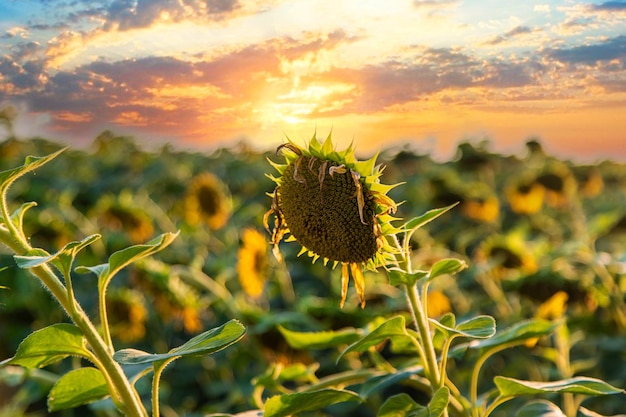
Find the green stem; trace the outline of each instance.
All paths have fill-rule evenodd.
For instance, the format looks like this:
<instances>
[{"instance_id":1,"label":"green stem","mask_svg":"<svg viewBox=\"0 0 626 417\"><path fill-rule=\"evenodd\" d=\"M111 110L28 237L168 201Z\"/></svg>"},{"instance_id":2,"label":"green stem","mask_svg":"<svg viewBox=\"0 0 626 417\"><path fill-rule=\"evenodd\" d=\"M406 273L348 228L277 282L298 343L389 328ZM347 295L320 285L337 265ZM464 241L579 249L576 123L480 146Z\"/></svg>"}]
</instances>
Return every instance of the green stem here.
<instances>
[{"instance_id":1,"label":"green stem","mask_svg":"<svg viewBox=\"0 0 626 417\"><path fill-rule=\"evenodd\" d=\"M496 353L520 344L524 342L514 341L497 346L486 352L477 360L472 373L470 383L470 400L472 411L472 417L480 417L479 413L478 398L478 384L479 374L486 360ZM492 404L489 408L490 412L496 407ZM482 417L489 415L485 414ZM505 400L508 401L509 397Z\"/></svg>"},{"instance_id":2,"label":"green stem","mask_svg":"<svg viewBox=\"0 0 626 417\"><path fill-rule=\"evenodd\" d=\"M105 375L105 379L110 380L113 385L111 395L113 399L124 405L124 411L127 416L138 417L146 417L147 413L140 400L139 396L127 379L121 367L113 358L107 346L86 314L75 300L69 300L67 289L47 264L29 269L42 283L59 303L68 315L83 334L98 361L100 371ZM0 227L0 241L19 255L26 255L33 249L26 241L17 237L22 233L15 234L5 227ZM4 215L5 225L11 221ZM2 204L3 215L7 208Z\"/></svg>"},{"instance_id":3,"label":"green stem","mask_svg":"<svg viewBox=\"0 0 626 417\"><path fill-rule=\"evenodd\" d=\"M152 417L160 417L159 390L161 374L168 364L174 361L180 357L176 356L165 360L159 363L155 363L153 367L154 371L152 386Z\"/></svg>"},{"instance_id":4,"label":"green stem","mask_svg":"<svg viewBox=\"0 0 626 417\"><path fill-rule=\"evenodd\" d=\"M515 397L509 396L505 397L499 397L487 408L485 412L481 417L488 417L495 409L496 408L502 404L514 398Z\"/></svg>"},{"instance_id":5,"label":"green stem","mask_svg":"<svg viewBox=\"0 0 626 417\"><path fill-rule=\"evenodd\" d=\"M108 321L108 317L106 301L106 290L108 285L108 281L103 285L98 284L99 289L98 293L98 297L100 317L101 325L102 337L104 341L112 353L114 350Z\"/></svg>"},{"instance_id":6,"label":"green stem","mask_svg":"<svg viewBox=\"0 0 626 417\"><path fill-rule=\"evenodd\" d=\"M426 362L424 364L426 375L432 385L433 393L441 386L441 379L437 363L436 354L433 343L427 318L424 314L424 308L416 285L406 285L406 292L409 303L410 310L412 315L423 345Z\"/></svg>"}]
</instances>

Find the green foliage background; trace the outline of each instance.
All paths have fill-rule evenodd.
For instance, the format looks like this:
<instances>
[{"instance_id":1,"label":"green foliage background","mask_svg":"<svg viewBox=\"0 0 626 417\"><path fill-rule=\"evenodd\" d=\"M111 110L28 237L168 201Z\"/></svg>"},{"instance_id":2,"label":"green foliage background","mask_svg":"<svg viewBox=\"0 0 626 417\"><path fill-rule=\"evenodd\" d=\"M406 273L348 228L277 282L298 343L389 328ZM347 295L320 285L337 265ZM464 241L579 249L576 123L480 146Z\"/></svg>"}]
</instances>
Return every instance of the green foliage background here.
<instances>
[{"instance_id":1,"label":"green foliage background","mask_svg":"<svg viewBox=\"0 0 626 417\"><path fill-rule=\"evenodd\" d=\"M264 175L273 171L266 158L277 160L273 152L261 153L242 145L209 153L179 151L167 146L155 151L142 150L132 139L104 131L89 150L68 150L53 162L16 183L9 194L15 205L34 200L39 204L27 214L25 227L34 245L53 251L68 242L97 232L104 239L81 253L77 264L95 266L116 250L145 241L160 233L181 230L181 234L167 250L124 271L111 286L114 337L117 348L132 347L150 352L163 352L184 342L196 333L235 318L247 325L247 336L237 344L210 357L183 360L166 370L161 389L162 415L201 415L220 412L235 413L258 408L257 400L348 370L372 368L379 360L376 355L346 356L336 363L340 350L330 348L302 350L289 346L281 329L316 331L366 327L377 320L407 313L406 301L398 289L389 285L386 274L366 273L367 307L361 311L352 287L344 309L339 309L339 272L297 256L299 245L282 243L287 266L276 264L268 248L265 292L256 300L244 294L236 271L242 231L251 227L261 231L274 183ZM576 371L623 388L626 376L626 164L608 161L588 166L562 161L545 154L537 142L529 142L525 155L508 156L491 153L487 142L460 144L455 159L442 163L407 149L383 150L379 159L387 168L383 175L384 183L405 182L389 194L402 204L397 215L406 218L459 201L461 205L413 235L414 264L428 266L447 256L466 260L470 267L457 275L434 282L433 288L444 293L458 318L487 314L495 316L499 329L537 315L541 304L560 290L568 294L566 318L573 342L570 360ZM5 247L0 250L0 360L13 356L20 341L35 329L66 320L58 306L27 272L19 269ZM58 374L72 367L72 360L32 373L27 380L23 375L0 373L0 415L46 415L45 396ZM203 172L211 172L225 184L232 199L232 214L226 226L218 230L186 222L183 201L192 178ZM549 341L540 340L535 347L509 349L490 361L485 371L483 391L491 388L493 375L540 380L559 379ZM26 155L47 155L62 146L42 139L20 140L10 138L0 143L0 171L20 165ZM372 395L365 404L345 403L311 415L349 415L374 416L385 398L404 391L420 402L428 399L411 387L400 383ZM541 211L527 214L515 213L510 198L513 189L525 190L535 183L543 188ZM76 294L87 311L97 316L95 278L78 274L74 281ZM626 410L624 395L588 399L583 405L607 416ZM450 363L460 386L468 383L469 370L461 356ZM108 415L107 408L94 406L56 413L51 415ZM385 344L377 354L396 365L408 359ZM514 400L493 415L505 415L519 405Z\"/></svg>"}]
</instances>

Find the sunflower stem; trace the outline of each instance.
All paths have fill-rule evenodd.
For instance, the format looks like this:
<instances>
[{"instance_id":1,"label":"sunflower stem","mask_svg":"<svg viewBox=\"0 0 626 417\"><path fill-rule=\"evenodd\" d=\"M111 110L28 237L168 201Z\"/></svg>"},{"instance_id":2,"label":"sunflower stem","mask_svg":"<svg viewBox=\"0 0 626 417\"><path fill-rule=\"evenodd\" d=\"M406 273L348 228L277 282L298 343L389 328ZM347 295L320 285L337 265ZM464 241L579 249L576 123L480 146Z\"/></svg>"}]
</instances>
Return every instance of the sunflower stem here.
<instances>
[{"instance_id":1,"label":"sunflower stem","mask_svg":"<svg viewBox=\"0 0 626 417\"><path fill-rule=\"evenodd\" d=\"M428 322L428 319L425 314L424 307L417 285L406 285L406 292L412 316L421 339L425 356L425 361L424 365L426 376L431 383L433 394L441 385L441 377L437 363L437 357L432 340L432 336Z\"/></svg>"}]
</instances>

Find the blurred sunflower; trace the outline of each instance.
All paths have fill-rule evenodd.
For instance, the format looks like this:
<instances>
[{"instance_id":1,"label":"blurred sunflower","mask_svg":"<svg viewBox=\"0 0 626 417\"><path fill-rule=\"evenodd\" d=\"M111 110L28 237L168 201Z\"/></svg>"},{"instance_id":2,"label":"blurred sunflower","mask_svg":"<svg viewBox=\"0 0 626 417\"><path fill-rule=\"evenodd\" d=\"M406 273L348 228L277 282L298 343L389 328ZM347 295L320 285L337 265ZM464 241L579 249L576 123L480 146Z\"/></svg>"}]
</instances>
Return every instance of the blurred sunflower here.
<instances>
[{"instance_id":1,"label":"blurred sunflower","mask_svg":"<svg viewBox=\"0 0 626 417\"><path fill-rule=\"evenodd\" d=\"M321 257L326 264L329 260L342 265L341 284L341 308L345 302L350 274L353 278L362 308L365 304L365 287L362 268L375 269L388 263L393 250L384 237L399 232L391 223L397 204L385 194L396 185L383 185L378 181L383 169L375 164L376 156L366 161L357 161L352 146L342 151L334 151L330 134L322 144L314 134L307 148L301 148L291 141L280 146L277 151L283 150L286 164L278 164L269 161L279 173L279 177L269 176L277 185L271 196L273 200L271 208L264 216L264 225L269 232L268 217L273 214L275 218L271 241L277 259L282 260L278 245L287 232L292 236L288 239L298 241L302 246L301 254L307 252L314 262Z\"/></svg>"},{"instance_id":2,"label":"blurred sunflower","mask_svg":"<svg viewBox=\"0 0 626 417\"><path fill-rule=\"evenodd\" d=\"M151 299L150 305L163 321L173 323L176 330L183 329L190 334L198 333L203 327L200 315L205 310L201 295L181 278L179 269L155 259L146 259L136 264L132 272L132 285Z\"/></svg>"},{"instance_id":3,"label":"blurred sunflower","mask_svg":"<svg viewBox=\"0 0 626 417\"><path fill-rule=\"evenodd\" d=\"M242 244L238 252L238 258L237 269L239 280L245 293L253 298L257 298L262 294L264 285L266 278L268 264L267 259L267 241L263 234L254 229L245 229L242 234Z\"/></svg>"},{"instance_id":4,"label":"blurred sunflower","mask_svg":"<svg viewBox=\"0 0 626 417\"><path fill-rule=\"evenodd\" d=\"M476 257L477 263L487 265L491 270L496 278L503 279L512 275L525 274L530 274L537 271L537 264L535 258L529 250L525 246L523 241L514 235L494 235L484 240L477 250Z\"/></svg>"},{"instance_id":5,"label":"blurred sunflower","mask_svg":"<svg viewBox=\"0 0 626 417\"><path fill-rule=\"evenodd\" d=\"M602 191L604 187L604 182L601 174L597 167L594 166L590 167L584 167L577 170L575 174L579 184L579 188L583 196L590 198L599 195Z\"/></svg>"},{"instance_id":6,"label":"blurred sunflower","mask_svg":"<svg viewBox=\"0 0 626 417\"><path fill-rule=\"evenodd\" d=\"M461 206L461 210L464 216L477 222L492 223L498 219L500 208L500 204L496 195L483 183L476 183L468 186L467 189L471 191L469 193L463 200Z\"/></svg>"},{"instance_id":7,"label":"blurred sunflower","mask_svg":"<svg viewBox=\"0 0 626 417\"><path fill-rule=\"evenodd\" d=\"M572 195L575 190L576 184L573 176L568 167L562 164L555 164L546 168L544 172L537 177L536 182L543 186L545 189L545 200L547 204L553 207L562 207L568 204Z\"/></svg>"},{"instance_id":8,"label":"blurred sunflower","mask_svg":"<svg viewBox=\"0 0 626 417\"><path fill-rule=\"evenodd\" d=\"M428 292L427 302L428 316L436 318L440 317L446 313L451 312L451 304L449 299L442 291L438 290L432 290Z\"/></svg>"},{"instance_id":9,"label":"blurred sunflower","mask_svg":"<svg viewBox=\"0 0 626 417\"><path fill-rule=\"evenodd\" d=\"M184 202L184 217L187 222L192 225L197 225L203 222L207 224L210 229L217 230L223 227L229 219L231 214L231 201L230 194L225 184L214 175L210 173L202 173L192 179L187 191Z\"/></svg>"},{"instance_id":10,"label":"blurred sunflower","mask_svg":"<svg viewBox=\"0 0 626 417\"><path fill-rule=\"evenodd\" d=\"M521 181L508 187L505 192L508 203L514 213L527 215L536 213L540 211L543 205L544 200L545 190L542 185L535 182Z\"/></svg>"},{"instance_id":11,"label":"blurred sunflower","mask_svg":"<svg viewBox=\"0 0 626 417\"><path fill-rule=\"evenodd\" d=\"M535 317L540 319L549 320L557 320L563 317L567 309L568 294L563 291L558 291L540 305L538 307L536 311ZM534 347L540 338L531 338L526 341L525 344L528 348Z\"/></svg>"},{"instance_id":12,"label":"blurred sunflower","mask_svg":"<svg viewBox=\"0 0 626 417\"><path fill-rule=\"evenodd\" d=\"M118 289L112 289L107 295L108 312L112 327L112 333L124 342L136 342L144 337L146 330L145 326L147 318L147 311L144 305L142 294L140 292L126 288L120 288Z\"/></svg>"},{"instance_id":13,"label":"blurred sunflower","mask_svg":"<svg viewBox=\"0 0 626 417\"><path fill-rule=\"evenodd\" d=\"M131 193L127 191L123 191L120 195L116 197L107 195L102 197L97 203L91 215L98 218L103 227L113 230L124 232L128 237L131 243L143 243L154 235L154 227L150 216L135 202Z\"/></svg>"}]
</instances>

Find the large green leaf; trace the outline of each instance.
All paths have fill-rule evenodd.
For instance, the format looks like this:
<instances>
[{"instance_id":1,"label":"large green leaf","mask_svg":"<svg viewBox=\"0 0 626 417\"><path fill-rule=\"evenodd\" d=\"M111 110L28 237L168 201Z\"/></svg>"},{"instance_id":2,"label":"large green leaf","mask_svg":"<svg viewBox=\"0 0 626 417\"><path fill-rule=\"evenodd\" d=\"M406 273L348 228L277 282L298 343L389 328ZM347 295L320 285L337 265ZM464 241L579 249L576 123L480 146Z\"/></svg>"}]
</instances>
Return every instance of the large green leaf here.
<instances>
[{"instance_id":1,"label":"large green leaf","mask_svg":"<svg viewBox=\"0 0 626 417\"><path fill-rule=\"evenodd\" d=\"M85 238L81 241L74 241L67 244L60 250L54 254L50 255L48 254L44 255L16 256L14 257L18 266L25 269L39 266L48 262L52 262L65 276L69 276L72 264L79 251L102 237L98 234L94 234Z\"/></svg>"},{"instance_id":2,"label":"large green leaf","mask_svg":"<svg viewBox=\"0 0 626 417\"><path fill-rule=\"evenodd\" d=\"M440 276L448 274L455 274L466 268L467 264L461 260L453 258L447 258L439 261L434 264L429 271L420 270L408 273L398 268L390 268L388 272L390 284L393 286L397 286L401 284L405 284L410 286L414 285L421 280L430 281Z\"/></svg>"},{"instance_id":3,"label":"large green leaf","mask_svg":"<svg viewBox=\"0 0 626 417\"><path fill-rule=\"evenodd\" d=\"M364 383L361 386L359 390L359 395L364 399L391 386L396 386L402 381L410 378L414 375L423 373L423 366L419 365L408 368L399 369L392 373L386 373L383 375L371 377Z\"/></svg>"},{"instance_id":4,"label":"large green leaf","mask_svg":"<svg viewBox=\"0 0 626 417\"><path fill-rule=\"evenodd\" d=\"M62 376L53 387L48 396L48 410L51 412L69 408L73 408L81 405L90 403L107 397L109 393L104 376L98 369L91 367L86 367L73 370Z\"/></svg>"},{"instance_id":5,"label":"large green leaf","mask_svg":"<svg viewBox=\"0 0 626 417\"><path fill-rule=\"evenodd\" d=\"M447 258L438 261L432 266L430 270L428 279L429 281L443 275L453 275L468 267L467 266L467 262L461 260L453 258Z\"/></svg>"},{"instance_id":6,"label":"large green leaf","mask_svg":"<svg viewBox=\"0 0 626 417\"><path fill-rule=\"evenodd\" d=\"M6 365L10 364L23 366L29 368L40 368L59 361L69 356L77 356L88 358L92 355L86 348L82 333L76 326L65 323L61 323L52 325L34 332L24 339L19 345L15 356L0 363L0 365Z\"/></svg>"},{"instance_id":7,"label":"large green leaf","mask_svg":"<svg viewBox=\"0 0 626 417\"><path fill-rule=\"evenodd\" d=\"M449 399L449 391L447 387L442 387L436 391L427 407L421 405L414 401L411 397L406 394L400 394L390 397L381 407L378 412L377 417L439 417L443 415L448 405Z\"/></svg>"},{"instance_id":8,"label":"large green leaf","mask_svg":"<svg viewBox=\"0 0 626 417\"><path fill-rule=\"evenodd\" d=\"M613 394L624 393L624 390L614 387L603 381L595 378L585 377L576 377L563 380L546 382L527 381L499 376L495 376L494 381L502 397L542 394L545 393L571 393L589 395L609 395Z\"/></svg>"},{"instance_id":9,"label":"large green leaf","mask_svg":"<svg viewBox=\"0 0 626 417\"><path fill-rule=\"evenodd\" d=\"M476 344L472 344L472 348L477 348L481 349L486 348L490 348L506 344L519 342L520 343L530 339L547 335L553 332L558 327L560 323L547 321L545 320L534 319L520 322L500 332L497 332L495 336L485 340L482 340Z\"/></svg>"},{"instance_id":10,"label":"large green leaf","mask_svg":"<svg viewBox=\"0 0 626 417\"><path fill-rule=\"evenodd\" d=\"M413 417L425 410L427 408L419 404L407 394L403 393L392 396L385 401L378 411L377 417Z\"/></svg>"},{"instance_id":11,"label":"large green leaf","mask_svg":"<svg viewBox=\"0 0 626 417\"><path fill-rule=\"evenodd\" d=\"M113 253L109 258L108 263L90 267L80 266L76 268L76 272L83 273L92 272L98 276L100 286L106 286L111 278L118 272L125 267L134 262L158 252L167 246L178 236L178 233L164 233L143 244L135 245L128 247Z\"/></svg>"},{"instance_id":12,"label":"large green leaf","mask_svg":"<svg viewBox=\"0 0 626 417\"><path fill-rule=\"evenodd\" d=\"M178 233L164 233L152 239L144 244L136 245L123 249L112 254L109 259L109 268L108 275L113 276L121 269L138 260L158 252L170 244L178 235Z\"/></svg>"},{"instance_id":13,"label":"large green leaf","mask_svg":"<svg viewBox=\"0 0 626 417\"><path fill-rule=\"evenodd\" d=\"M269 398L265 404L265 408L264 417L284 417L307 411L314 411L333 404L350 401L362 401L360 397L354 392L345 390L329 389L324 389L316 391L295 393L291 394L277 395Z\"/></svg>"},{"instance_id":14,"label":"large green leaf","mask_svg":"<svg viewBox=\"0 0 626 417\"><path fill-rule=\"evenodd\" d=\"M114 359L121 364L127 365L150 364L184 356L191 356L208 355L223 349L235 343L241 339L245 333L246 329L238 320L232 320L221 326L202 333L191 339L184 344L176 348L171 349L168 353L162 354L152 354L134 349L124 349L119 351L114 354Z\"/></svg>"},{"instance_id":15,"label":"large green leaf","mask_svg":"<svg viewBox=\"0 0 626 417\"><path fill-rule=\"evenodd\" d=\"M304 332L298 332L287 329L279 325L277 327L289 345L294 348L299 349L320 349L332 347L344 344L352 343L362 336L361 332L357 329L349 328L336 331Z\"/></svg>"},{"instance_id":16,"label":"large green leaf","mask_svg":"<svg viewBox=\"0 0 626 417\"><path fill-rule=\"evenodd\" d=\"M391 338L392 342L397 341L401 341L406 342L410 337L406 329L405 320L404 316L396 316L384 322L378 327L370 333L352 344L339 355L337 362L346 354L352 352L362 352L390 338Z\"/></svg>"},{"instance_id":17,"label":"large green leaf","mask_svg":"<svg viewBox=\"0 0 626 417\"><path fill-rule=\"evenodd\" d=\"M53 159L65 150L65 147L53 153L43 157L27 156L23 165L18 167L0 172L0 191L4 191L18 178L23 175L40 167Z\"/></svg>"},{"instance_id":18,"label":"large green leaf","mask_svg":"<svg viewBox=\"0 0 626 417\"><path fill-rule=\"evenodd\" d=\"M567 417L561 410L558 406L551 402L546 400L538 400L529 403L525 405L520 409L516 412L516 417Z\"/></svg>"},{"instance_id":19,"label":"large green leaf","mask_svg":"<svg viewBox=\"0 0 626 417\"><path fill-rule=\"evenodd\" d=\"M485 315L481 315L472 318L453 327L448 326L434 319L429 319L430 322L437 328L445 333L449 336L460 336L479 339L485 339L493 336L496 331L496 325L495 320L493 317ZM444 317L449 320L451 314L447 314Z\"/></svg>"},{"instance_id":20,"label":"large green leaf","mask_svg":"<svg viewBox=\"0 0 626 417\"><path fill-rule=\"evenodd\" d=\"M444 208L433 209L428 211L422 215L414 218L410 220L404 225L403 229L408 232L412 232L428 223L438 217L442 215L457 205L459 203L455 203Z\"/></svg>"},{"instance_id":21,"label":"large green leaf","mask_svg":"<svg viewBox=\"0 0 626 417\"><path fill-rule=\"evenodd\" d=\"M388 271L390 285L395 286L402 284L406 285L411 286L415 285L418 281L429 275L428 271L419 270L412 273L408 273L400 269L396 268L390 268Z\"/></svg>"},{"instance_id":22,"label":"large green leaf","mask_svg":"<svg viewBox=\"0 0 626 417\"><path fill-rule=\"evenodd\" d=\"M18 230L23 230L23 222L24 216L27 210L38 205L36 202L28 202L23 204L11 214L11 222L15 225Z\"/></svg>"}]
</instances>

